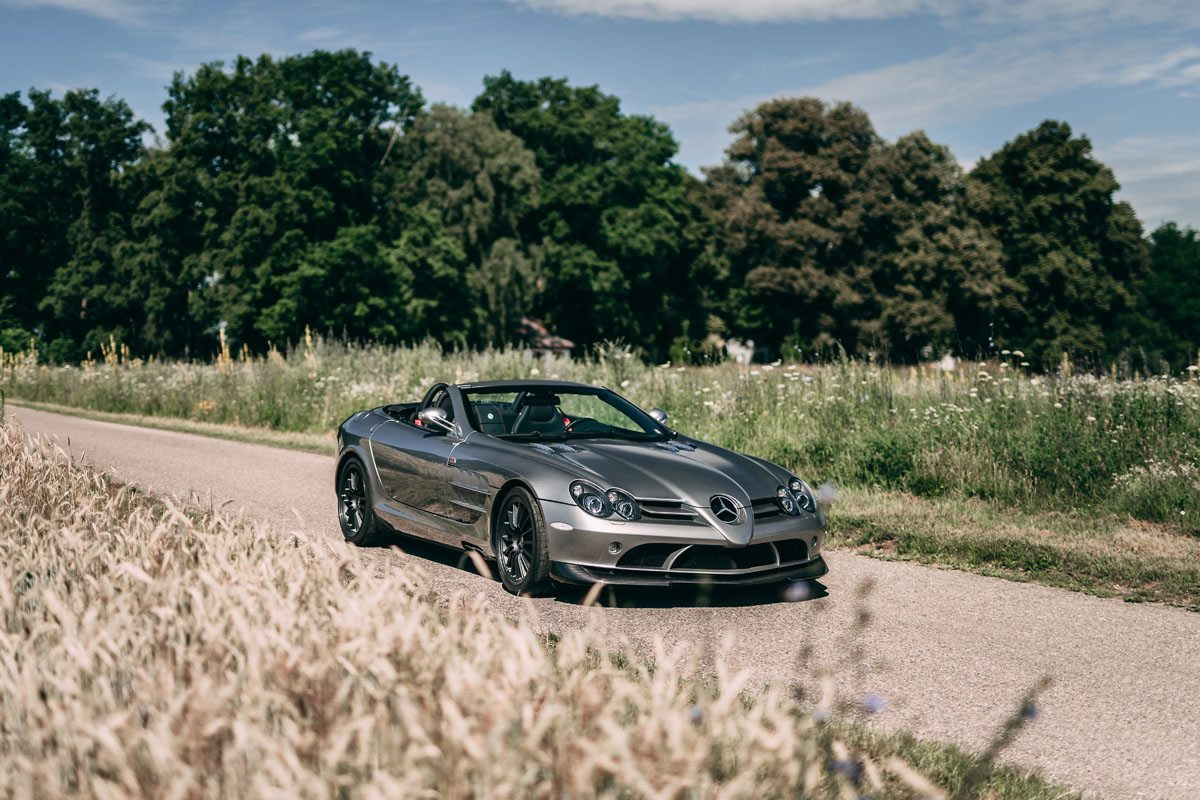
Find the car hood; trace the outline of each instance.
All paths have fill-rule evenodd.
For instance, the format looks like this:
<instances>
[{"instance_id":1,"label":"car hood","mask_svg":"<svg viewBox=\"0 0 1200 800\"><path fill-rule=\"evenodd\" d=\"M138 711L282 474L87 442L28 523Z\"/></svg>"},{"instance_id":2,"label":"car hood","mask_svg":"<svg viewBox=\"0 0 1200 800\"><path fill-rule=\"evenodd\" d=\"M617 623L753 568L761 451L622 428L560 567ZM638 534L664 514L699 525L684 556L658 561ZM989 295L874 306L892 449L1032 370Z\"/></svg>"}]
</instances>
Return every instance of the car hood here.
<instances>
[{"instance_id":1,"label":"car hood","mask_svg":"<svg viewBox=\"0 0 1200 800\"><path fill-rule=\"evenodd\" d=\"M597 483L603 488L618 487L641 499L679 500L690 506L708 509L712 495L723 494L734 499L740 506L749 507L754 500L773 496L781 481L762 464L746 456L697 441L643 442L583 439L560 443L527 445L540 452L568 462L578 468L584 477Z\"/></svg>"}]
</instances>

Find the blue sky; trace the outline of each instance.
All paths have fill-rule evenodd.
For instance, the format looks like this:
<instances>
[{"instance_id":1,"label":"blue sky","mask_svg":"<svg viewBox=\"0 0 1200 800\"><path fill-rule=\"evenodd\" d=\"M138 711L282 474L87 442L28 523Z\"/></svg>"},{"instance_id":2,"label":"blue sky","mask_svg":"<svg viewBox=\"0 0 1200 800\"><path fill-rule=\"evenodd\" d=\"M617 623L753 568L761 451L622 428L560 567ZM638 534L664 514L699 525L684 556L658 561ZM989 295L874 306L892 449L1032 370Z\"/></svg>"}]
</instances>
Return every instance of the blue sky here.
<instances>
[{"instance_id":1,"label":"blue sky","mask_svg":"<svg viewBox=\"0 0 1200 800\"><path fill-rule=\"evenodd\" d=\"M1200 227L1200 4L1197 0L572 0L352 0L340 4L305 0L241 0L199 3L168 0L0 0L0 91L89 87L121 97L161 132L163 90L173 71L243 54L304 52L316 48L366 48L412 77L429 100L466 106L479 91L482 77L507 68L522 79L550 75L599 86L620 97L628 112L652 114L670 125L680 143L679 161L692 170L719 162L729 138L726 128L741 111L772 96L812 94L828 100L851 100L866 109L885 138L922 128L968 165L1047 117L1064 119L1092 140L1097 155L1114 169L1123 190L1149 228L1169 219Z\"/></svg>"}]
</instances>

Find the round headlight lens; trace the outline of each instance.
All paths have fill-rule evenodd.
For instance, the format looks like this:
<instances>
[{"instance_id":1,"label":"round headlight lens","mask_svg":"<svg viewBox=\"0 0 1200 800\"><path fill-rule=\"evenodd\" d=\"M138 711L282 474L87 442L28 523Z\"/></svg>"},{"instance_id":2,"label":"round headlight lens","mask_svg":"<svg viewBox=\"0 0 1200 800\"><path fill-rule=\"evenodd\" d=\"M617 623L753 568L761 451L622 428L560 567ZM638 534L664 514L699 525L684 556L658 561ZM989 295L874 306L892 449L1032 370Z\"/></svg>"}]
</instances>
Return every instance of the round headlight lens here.
<instances>
[{"instance_id":1,"label":"round headlight lens","mask_svg":"<svg viewBox=\"0 0 1200 800\"><path fill-rule=\"evenodd\" d=\"M636 500L629 494L619 489L609 489L606 496L609 503L612 507L617 515L627 520L635 520L640 518L640 507Z\"/></svg>"},{"instance_id":2,"label":"round headlight lens","mask_svg":"<svg viewBox=\"0 0 1200 800\"><path fill-rule=\"evenodd\" d=\"M781 509L788 515L794 515L798 514L798 509L795 497L787 488L780 486L777 490L776 496L777 502Z\"/></svg>"},{"instance_id":3,"label":"round headlight lens","mask_svg":"<svg viewBox=\"0 0 1200 800\"><path fill-rule=\"evenodd\" d=\"M810 512L816 512L816 507L815 500L811 490L805 482L798 478L793 476L788 483L788 487L793 494L798 507Z\"/></svg>"},{"instance_id":4,"label":"round headlight lens","mask_svg":"<svg viewBox=\"0 0 1200 800\"><path fill-rule=\"evenodd\" d=\"M574 501L584 510L591 515L602 518L610 517L613 512L613 507L608 501L603 491L597 487L584 481L576 481L571 483L569 490Z\"/></svg>"}]
</instances>

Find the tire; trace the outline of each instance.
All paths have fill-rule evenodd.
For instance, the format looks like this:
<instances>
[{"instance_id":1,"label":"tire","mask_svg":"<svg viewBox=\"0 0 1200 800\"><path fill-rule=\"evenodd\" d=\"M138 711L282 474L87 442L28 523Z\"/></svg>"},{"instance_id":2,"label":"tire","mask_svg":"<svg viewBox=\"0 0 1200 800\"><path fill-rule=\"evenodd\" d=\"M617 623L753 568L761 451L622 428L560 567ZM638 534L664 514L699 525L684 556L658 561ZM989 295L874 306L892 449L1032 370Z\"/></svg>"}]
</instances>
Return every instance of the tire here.
<instances>
[{"instance_id":1,"label":"tire","mask_svg":"<svg viewBox=\"0 0 1200 800\"><path fill-rule=\"evenodd\" d=\"M502 498L499 513L496 518L495 547L498 570L502 584L507 591L517 595L540 596L546 594L551 587L549 550L545 519L538 502L524 488L515 487Z\"/></svg>"},{"instance_id":2,"label":"tire","mask_svg":"<svg viewBox=\"0 0 1200 800\"><path fill-rule=\"evenodd\" d=\"M336 486L339 524L346 541L362 547L373 546L381 543L383 530L374 512L369 482L362 462L356 458L349 458L339 470Z\"/></svg>"}]
</instances>

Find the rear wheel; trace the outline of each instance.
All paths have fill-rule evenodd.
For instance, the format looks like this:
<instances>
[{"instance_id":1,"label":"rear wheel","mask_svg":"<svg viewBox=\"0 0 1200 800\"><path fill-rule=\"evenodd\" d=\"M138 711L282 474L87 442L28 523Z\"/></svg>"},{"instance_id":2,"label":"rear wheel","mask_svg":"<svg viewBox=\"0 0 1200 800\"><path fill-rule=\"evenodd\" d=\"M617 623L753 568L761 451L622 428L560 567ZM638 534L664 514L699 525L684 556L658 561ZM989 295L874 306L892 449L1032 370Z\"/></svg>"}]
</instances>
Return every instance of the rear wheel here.
<instances>
[{"instance_id":1,"label":"rear wheel","mask_svg":"<svg viewBox=\"0 0 1200 800\"><path fill-rule=\"evenodd\" d=\"M381 536L381 526L375 515L368 482L362 463L356 457L347 460L340 470L337 481L338 495L338 516L341 529L346 540L358 546L371 546L379 543Z\"/></svg>"},{"instance_id":2,"label":"rear wheel","mask_svg":"<svg viewBox=\"0 0 1200 800\"><path fill-rule=\"evenodd\" d=\"M505 589L512 593L538 596L546 593L551 586L549 553L545 521L538 503L524 488L516 487L503 498L497 521L496 552L501 581Z\"/></svg>"}]
</instances>

